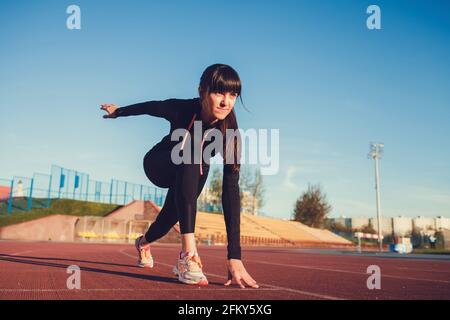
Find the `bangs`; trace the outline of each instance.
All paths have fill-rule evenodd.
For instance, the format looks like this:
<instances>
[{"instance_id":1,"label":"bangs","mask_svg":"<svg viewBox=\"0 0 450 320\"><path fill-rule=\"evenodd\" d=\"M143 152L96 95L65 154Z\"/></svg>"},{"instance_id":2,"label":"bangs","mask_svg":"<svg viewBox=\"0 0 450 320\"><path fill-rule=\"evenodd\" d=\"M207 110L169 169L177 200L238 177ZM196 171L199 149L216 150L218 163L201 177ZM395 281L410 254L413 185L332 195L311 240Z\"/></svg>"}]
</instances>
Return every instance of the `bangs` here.
<instances>
[{"instance_id":1,"label":"bangs","mask_svg":"<svg viewBox=\"0 0 450 320\"><path fill-rule=\"evenodd\" d=\"M212 82L210 88L210 92L230 92L235 93L240 96L241 90L241 83L239 78L234 76L231 72L224 72L222 73L217 74L212 78Z\"/></svg>"},{"instance_id":2,"label":"bangs","mask_svg":"<svg viewBox=\"0 0 450 320\"><path fill-rule=\"evenodd\" d=\"M203 88L205 88L207 92L218 92L222 93L227 92L236 93L239 97L241 93L241 82L239 77L236 71L228 66L222 65L211 72L209 77L205 77L203 83Z\"/></svg>"}]
</instances>

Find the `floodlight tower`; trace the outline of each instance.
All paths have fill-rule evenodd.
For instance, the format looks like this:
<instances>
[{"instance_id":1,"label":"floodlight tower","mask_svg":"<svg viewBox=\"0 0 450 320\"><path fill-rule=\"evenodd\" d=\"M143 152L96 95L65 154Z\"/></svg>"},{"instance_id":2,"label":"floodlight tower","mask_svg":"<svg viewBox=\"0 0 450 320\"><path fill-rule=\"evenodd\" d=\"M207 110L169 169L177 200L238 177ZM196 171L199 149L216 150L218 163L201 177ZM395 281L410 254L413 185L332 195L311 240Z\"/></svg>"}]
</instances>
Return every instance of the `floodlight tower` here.
<instances>
[{"instance_id":1,"label":"floodlight tower","mask_svg":"<svg viewBox=\"0 0 450 320\"><path fill-rule=\"evenodd\" d=\"M379 249L381 253L383 251L382 246L382 240L381 219L380 194L379 171L379 161L383 153L384 143L376 143L372 142L370 145L371 149L368 155L368 157L375 160L375 181L376 197L377 215L378 235Z\"/></svg>"}]
</instances>

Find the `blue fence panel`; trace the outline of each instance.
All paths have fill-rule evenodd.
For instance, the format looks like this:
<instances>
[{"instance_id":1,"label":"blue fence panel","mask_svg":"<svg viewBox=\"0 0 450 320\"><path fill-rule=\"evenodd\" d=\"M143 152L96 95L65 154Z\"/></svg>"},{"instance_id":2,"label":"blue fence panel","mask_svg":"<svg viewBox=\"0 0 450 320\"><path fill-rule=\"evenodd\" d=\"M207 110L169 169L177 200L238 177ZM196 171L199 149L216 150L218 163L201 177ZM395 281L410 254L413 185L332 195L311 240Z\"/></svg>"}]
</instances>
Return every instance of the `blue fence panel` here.
<instances>
[{"instance_id":1,"label":"blue fence panel","mask_svg":"<svg viewBox=\"0 0 450 320\"><path fill-rule=\"evenodd\" d=\"M31 178L18 176L14 176L11 185L11 196L8 202L8 213L12 213L14 211L26 211L31 210L31 205L32 205L31 201L32 193L33 179Z\"/></svg>"},{"instance_id":2,"label":"blue fence panel","mask_svg":"<svg viewBox=\"0 0 450 320\"><path fill-rule=\"evenodd\" d=\"M150 200L154 202L156 205L161 206L163 205L168 191L154 187L147 187L149 188L144 188L145 190L143 196L144 201Z\"/></svg>"},{"instance_id":3,"label":"blue fence panel","mask_svg":"<svg viewBox=\"0 0 450 320\"><path fill-rule=\"evenodd\" d=\"M109 184L110 183L93 180L89 180L88 182L86 200L87 201L102 203L108 203L109 201Z\"/></svg>"},{"instance_id":4,"label":"blue fence panel","mask_svg":"<svg viewBox=\"0 0 450 320\"><path fill-rule=\"evenodd\" d=\"M31 197L32 203L32 208L50 208L51 194L50 190L51 184L51 175L40 173L34 173L33 178L32 199Z\"/></svg>"},{"instance_id":5,"label":"blue fence panel","mask_svg":"<svg viewBox=\"0 0 450 320\"><path fill-rule=\"evenodd\" d=\"M64 198L69 199L80 200L85 201L88 193L89 179L89 175L85 173L74 170L63 168L56 165L52 165L51 174L52 178L52 182L51 186L52 194L57 192L59 198Z\"/></svg>"},{"instance_id":6,"label":"blue fence panel","mask_svg":"<svg viewBox=\"0 0 450 320\"><path fill-rule=\"evenodd\" d=\"M167 191L153 186L149 186L113 179L109 182L103 182L89 179L89 174L61 167L52 164L50 174L34 173L33 178L14 176L12 180L4 179L0 179L0 213L10 213L14 211L26 211L35 208L49 208L53 199L67 199L124 205L134 200L151 200L161 207L164 203Z\"/></svg>"}]
</instances>

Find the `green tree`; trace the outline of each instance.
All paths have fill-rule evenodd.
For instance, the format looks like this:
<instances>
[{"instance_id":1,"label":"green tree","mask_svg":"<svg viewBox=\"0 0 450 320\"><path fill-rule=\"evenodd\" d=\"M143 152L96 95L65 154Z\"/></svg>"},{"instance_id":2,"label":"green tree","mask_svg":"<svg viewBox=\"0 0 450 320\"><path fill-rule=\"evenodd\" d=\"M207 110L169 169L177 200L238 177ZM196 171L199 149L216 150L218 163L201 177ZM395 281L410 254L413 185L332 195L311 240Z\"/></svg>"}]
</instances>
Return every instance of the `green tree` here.
<instances>
[{"instance_id":1,"label":"green tree","mask_svg":"<svg viewBox=\"0 0 450 320\"><path fill-rule=\"evenodd\" d=\"M332 208L328 203L326 199L326 195L322 193L321 187L318 185L312 185L308 184L308 190L301 195L297 200L295 206L293 214L293 219L302 223L310 227L319 228L323 227L325 218Z\"/></svg>"}]
</instances>

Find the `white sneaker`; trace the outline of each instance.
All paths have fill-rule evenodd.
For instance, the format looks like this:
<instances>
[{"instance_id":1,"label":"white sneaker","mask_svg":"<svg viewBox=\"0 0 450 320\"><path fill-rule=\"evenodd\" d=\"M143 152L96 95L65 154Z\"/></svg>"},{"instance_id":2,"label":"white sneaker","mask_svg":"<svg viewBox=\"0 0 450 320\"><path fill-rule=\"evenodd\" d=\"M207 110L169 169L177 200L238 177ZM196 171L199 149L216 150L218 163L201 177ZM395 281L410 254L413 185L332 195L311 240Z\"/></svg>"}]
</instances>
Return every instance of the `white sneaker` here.
<instances>
[{"instance_id":1,"label":"white sneaker","mask_svg":"<svg viewBox=\"0 0 450 320\"><path fill-rule=\"evenodd\" d=\"M203 266L199 257L197 253L187 252L184 257L180 257L182 256L181 252L177 264L173 268L173 273L177 276L179 281L186 284L191 284L203 286L208 285L208 281L205 275L203 274L202 269Z\"/></svg>"},{"instance_id":2,"label":"white sneaker","mask_svg":"<svg viewBox=\"0 0 450 320\"><path fill-rule=\"evenodd\" d=\"M135 246L138 253L138 266L144 268L153 268L154 264L153 258L150 251L150 245L141 246L139 245L140 241L143 236L139 237L135 240Z\"/></svg>"}]
</instances>

